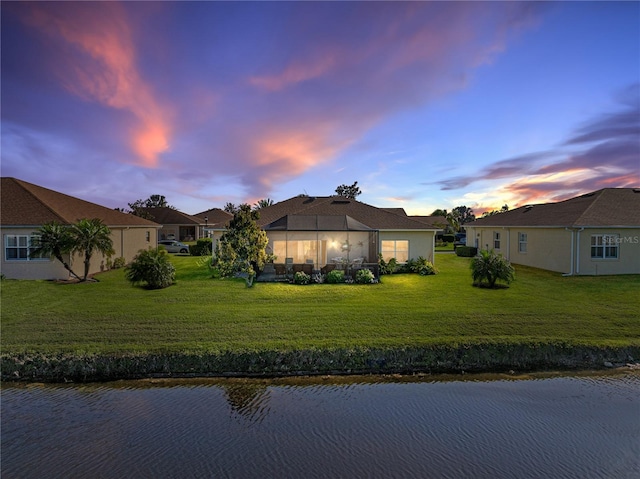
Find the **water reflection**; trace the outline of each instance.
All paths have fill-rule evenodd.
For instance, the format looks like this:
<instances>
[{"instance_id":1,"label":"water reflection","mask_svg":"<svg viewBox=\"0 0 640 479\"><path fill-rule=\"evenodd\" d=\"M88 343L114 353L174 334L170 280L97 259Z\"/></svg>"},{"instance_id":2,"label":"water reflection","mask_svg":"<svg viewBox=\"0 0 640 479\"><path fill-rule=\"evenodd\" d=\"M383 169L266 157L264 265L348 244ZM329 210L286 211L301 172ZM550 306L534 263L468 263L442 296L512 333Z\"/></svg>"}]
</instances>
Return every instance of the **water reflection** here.
<instances>
[{"instance_id":1,"label":"water reflection","mask_svg":"<svg viewBox=\"0 0 640 479\"><path fill-rule=\"evenodd\" d=\"M130 477L228 477L232 478L275 477L499 477L640 477L640 375L626 372L607 375L536 375L521 381L505 376L409 377L326 377L267 380L234 379L158 380L82 385L2 385L2 478Z\"/></svg>"}]
</instances>

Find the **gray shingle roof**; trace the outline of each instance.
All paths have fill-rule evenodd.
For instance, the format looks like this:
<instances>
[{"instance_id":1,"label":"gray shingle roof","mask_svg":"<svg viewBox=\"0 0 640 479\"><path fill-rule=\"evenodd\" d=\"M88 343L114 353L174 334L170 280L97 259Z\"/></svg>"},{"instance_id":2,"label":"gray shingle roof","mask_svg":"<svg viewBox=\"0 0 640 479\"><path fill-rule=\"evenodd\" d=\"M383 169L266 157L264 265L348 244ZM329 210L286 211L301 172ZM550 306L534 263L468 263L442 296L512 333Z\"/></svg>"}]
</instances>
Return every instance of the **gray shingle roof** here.
<instances>
[{"instance_id":1,"label":"gray shingle roof","mask_svg":"<svg viewBox=\"0 0 640 479\"><path fill-rule=\"evenodd\" d=\"M555 203L529 205L491 216L478 219L466 226L492 226L509 227L514 226L545 227L610 227L615 226L640 227L640 188L606 188L567 200Z\"/></svg>"},{"instance_id":2,"label":"gray shingle roof","mask_svg":"<svg viewBox=\"0 0 640 479\"><path fill-rule=\"evenodd\" d=\"M81 219L100 218L107 226L125 226L160 227L156 223L133 215L124 213L61 193L14 178L2 176L0 186L0 223L4 226L38 226L54 221L64 224L72 224Z\"/></svg>"},{"instance_id":3,"label":"gray shingle roof","mask_svg":"<svg viewBox=\"0 0 640 479\"><path fill-rule=\"evenodd\" d=\"M203 223L205 222L204 218L207 217L207 224L210 226L223 226L227 224L233 217L233 215L219 208L213 208L196 214L192 216L195 216L201 218Z\"/></svg>"}]
</instances>

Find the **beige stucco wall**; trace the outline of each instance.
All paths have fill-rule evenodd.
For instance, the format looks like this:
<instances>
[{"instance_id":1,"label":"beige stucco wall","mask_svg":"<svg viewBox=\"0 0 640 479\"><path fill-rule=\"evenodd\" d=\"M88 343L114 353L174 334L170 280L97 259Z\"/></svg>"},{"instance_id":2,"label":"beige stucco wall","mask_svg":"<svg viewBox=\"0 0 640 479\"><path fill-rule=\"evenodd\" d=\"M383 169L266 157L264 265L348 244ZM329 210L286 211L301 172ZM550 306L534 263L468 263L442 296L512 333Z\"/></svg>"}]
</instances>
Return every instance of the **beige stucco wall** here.
<instances>
[{"instance_id":1,"label":"beige stucco wall","mask_svg":"<svg viewBox=\"0 0 640 479\"><path fill-rule=\"evenodd\" d=\"M494 251L502 254L513 263L529 266L562 273L586 275L619 274L640 274L640 229L593 229L589 228L579 232L577 228L572 231L562 228L530 228L466 227L468 246L477 246L481 249L493 249L493 233L498 230L501 234L501 246ZM618 234L621 240L618 259L591 259L591 234ZM527 234L527 251L523 253L519 252L518 241L520 231Z\"/></svg>"},{"instance_id":2,"label":"beige stucco wall","mask_svg":"<svg viewBox=\"0 0 640 479\"><path fill-rule=\"evenodd\" d=\"M69 274L59 261L48 259L26 261L18 260L5 260L5 235L32 235L36 233L38 228L1 228L2 246L0 256L0 271L9 279L69 279ZM115 253L111 259L123 256L128 264L140 249L157 248L157 237L156 228L142 227L131 227L117 228L111 227L111 236ZM97 252L91 259L91 266L89 274L94 274L106 269L107 263L107 258ZM74 255L73 259L66 257L73 271L81 277L84 272L83 255Z\"/></svg>"},{"instance_id":3,"label":"beige stucco wall","mask_svg":"<svg viewBox=\"0 0 640 479\"><path fill-rule=\"evenodd\" d=\"M578 262L576 266L577 274L586 275L636 274L640 274L640 228L631 228L627 229L619 228L603 228L593 229L589 228L579 232L579 255ZM591 236L595 234L617 234L619 241L619 257L616 259L591 259ZM576 232L576 242L578 234Z\"/></svg>"},{"instance_id":4,"label":"beige stucco wall","mask_svg":"<svg viewBox=\"0 0 640 479\"><path fill-rule=\"evenodd\" d=\"M409 258L416 259L421 256L435 264L435 231L385 231L383 230L379 232L379 248L383 240L409 240Z\"/></svg>"}]
</instances>

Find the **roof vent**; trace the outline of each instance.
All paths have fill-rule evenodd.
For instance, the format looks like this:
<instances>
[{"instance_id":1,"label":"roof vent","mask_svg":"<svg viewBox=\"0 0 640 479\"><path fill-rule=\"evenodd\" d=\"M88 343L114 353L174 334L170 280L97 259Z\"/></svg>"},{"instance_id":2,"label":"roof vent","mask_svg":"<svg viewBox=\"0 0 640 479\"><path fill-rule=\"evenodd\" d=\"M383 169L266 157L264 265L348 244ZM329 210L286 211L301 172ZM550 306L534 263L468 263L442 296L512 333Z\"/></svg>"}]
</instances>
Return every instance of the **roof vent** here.
<instances>
[{"instance_id":1,"label":"roof vent","mask_svg":"<svg viewBox=\"0 0 640 479\"><path fill-rule=\"evenodd\" d=\"M640 193L640 188L634 188L633 191L635 193Z\"/></svg>"},{"instance_id":2,"label":"roof vent","mask_svg":"<svg viewBox=\"0 0 640 479\"><path fill-rule=\"evenodd\" d=\"M351 202L348 200L334 200L333 199L332 204L348 204Z\"/></svg>"},{"instance_id":3,"label":"roof vent","mask_svg":"<svg viewBox=\"0 0 640 479\"><path fill-rule=\"evenodd\" d=\"M528 212L533 209L533 205L526 205L524 209L525 214L527 212Z\"/></svg>"}]
</instances>

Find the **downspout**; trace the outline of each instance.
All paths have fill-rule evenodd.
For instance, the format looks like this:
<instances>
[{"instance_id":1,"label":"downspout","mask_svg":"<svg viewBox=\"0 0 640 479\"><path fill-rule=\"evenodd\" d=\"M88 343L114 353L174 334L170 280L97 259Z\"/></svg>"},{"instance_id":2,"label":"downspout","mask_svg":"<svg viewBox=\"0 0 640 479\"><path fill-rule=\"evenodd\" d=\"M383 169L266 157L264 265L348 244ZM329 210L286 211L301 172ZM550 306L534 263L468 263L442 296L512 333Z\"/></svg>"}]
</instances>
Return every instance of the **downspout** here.
<instances>
[{"instance_id":1,"label":"downspout","mask_svg":"<svg viewBox=\"0 0 640 479\"><path fill-rule=\"evenodd\" d=\"M576 244L576 275L579 275L580 265L580 232L584 230L584 227L582 227L577 231Z\"/></svg>"},{"instance_id":2,"label":"downspout","mask_svg":"<svg viewBox=\"0 0 640 479\"><path fill-rule=\"evenodd\" d=\"M506 229L507 235L507 260L510 261L510 228L507 227L502 229Z\"/></svg>"},{"instance_id":3,"label":"downspout","mask_svg":"<svg viewBox=\"0 0 640 479\"><path fill-rule=\"evenodd\" d=\"M570 254L570 272L568 273L563 274L563 276L572 276L574 273L573 267L574 265L574 240L575 230L569 228L565 228L566 231L570 231L571 233Z\"/></svg>"}]
</instances>

